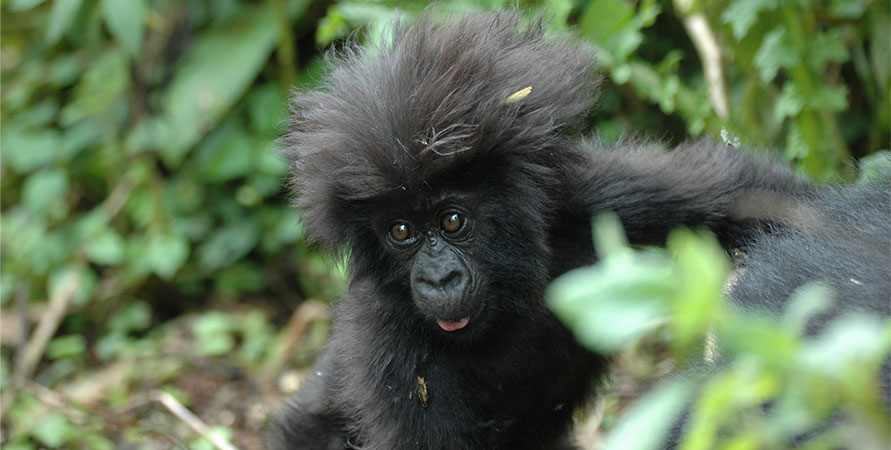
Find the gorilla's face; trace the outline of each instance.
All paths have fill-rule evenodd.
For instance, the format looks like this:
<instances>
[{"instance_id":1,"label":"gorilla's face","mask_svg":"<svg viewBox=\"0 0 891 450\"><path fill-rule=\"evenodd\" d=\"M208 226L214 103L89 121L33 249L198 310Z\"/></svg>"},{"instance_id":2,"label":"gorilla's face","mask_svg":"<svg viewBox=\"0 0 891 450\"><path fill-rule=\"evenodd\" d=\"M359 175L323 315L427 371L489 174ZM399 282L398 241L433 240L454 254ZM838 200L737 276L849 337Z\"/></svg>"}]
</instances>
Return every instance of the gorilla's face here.
<instances>
[{"instance_id":1,"label":"gorilla's face","mask_svg":"<svg viewBox=\"0 0 891 450\"><path fill-rule=\"evenodd\" d=\"M381 202L379 210L388 212L376 223L377 232L388 253L398 261L403 285L409 289L413 306L431 329L436 329L444 335L453 334L463 336L471 334L470 330L478 327L486 303L480 287L487 281L474 262L480 251L478 235L478 204L473 198L454 192L447 192L437 195L425 191L422 195L407 195Z\"/></svg>"},{"instance_id":2,"label":"gorilla's face","mask_svg":"<svg viewBox=\"0 0 891 450\"><path fill-rule=\"evenodd\" d=\"M410 287L414 305L423 315L432 320L445 332L452 333L466 328L474 318L479 317L482 302L478 295L479 278L472 267L474 219L468 216L464 209L456 205L450 205L438 209L421 221L397 218L392 221L386 234L386 240L393 249L401 253L412 253L408 266Z\"/></svg>"},{"instance_id":3,"label":"gorilla's face","mask_svg":"<svg viewBox=\"0 0 891 450\"><path fill-rule=\"evenodd\" d=\"M471 340L482 335L485 330L497 325L504 312L520 312L537 303L545 283L546 256L538 251L541 233L532 232L538 224L527 219L534 214L513 196L478 189L477 193L463 194L459 191L423 192L408 202L390 201L379 204L380 211L387 211L386 216L377 221L378 234L388 253L398 261L403 285L410 291L411 304L429 330L448 339Z\"/></svg>"}]
</instances>

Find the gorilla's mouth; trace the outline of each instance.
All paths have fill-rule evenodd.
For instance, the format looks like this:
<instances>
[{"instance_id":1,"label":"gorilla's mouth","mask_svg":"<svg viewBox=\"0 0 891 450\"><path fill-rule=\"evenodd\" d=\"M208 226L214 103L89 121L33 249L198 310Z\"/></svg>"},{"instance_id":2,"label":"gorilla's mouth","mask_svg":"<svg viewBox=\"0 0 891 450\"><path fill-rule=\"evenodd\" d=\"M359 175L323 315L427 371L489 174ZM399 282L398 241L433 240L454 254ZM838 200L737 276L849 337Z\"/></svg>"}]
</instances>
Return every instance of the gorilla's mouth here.
<instances>
[{"instance_id":1,"label":"gorilla's mouth","mask_svg":"<svg viewBox=\"0 0 891 450\"><path fill-rule=\"evenodd\" d=\"M467 326L470 321L470 317L466 317L456 321L437 320L437 323L441 329L447 332L453 332L462 329Z\"/></svg>"}]
</instances>

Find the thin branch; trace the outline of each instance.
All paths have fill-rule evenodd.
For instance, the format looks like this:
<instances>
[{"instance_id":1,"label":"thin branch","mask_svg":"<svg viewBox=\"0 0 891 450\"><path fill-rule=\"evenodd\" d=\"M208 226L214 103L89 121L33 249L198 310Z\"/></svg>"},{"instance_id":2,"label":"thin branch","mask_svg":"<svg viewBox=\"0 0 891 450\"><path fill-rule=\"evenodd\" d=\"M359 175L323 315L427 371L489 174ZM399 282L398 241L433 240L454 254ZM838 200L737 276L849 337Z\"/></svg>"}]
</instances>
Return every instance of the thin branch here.
<instances>
[{"instance_id":1,"label":"thin branch","mask_svg":"<svg viewBox=\"0 0 891 450\"><path fill-rule=\"evenodd\" d=\"M210 428L198 417L178 401L170 394L159 390L154 390L151 395L153 400L157 401L167 408L174 415L185 423L196 432L210 441L214 446L220 450L239 450L223 438L211 432Z\"/></svg>"},{"instance_id":2,"label":"thin branch","mask_svg":"<svg viewBox=\"0 0 891 450\"><path fill-rule=\"evenodd\" d=\"M106 216L107 220L111 220L115 217L125 204L137 184L138 178L131 173L127 173L124 177L112 190L111 192L101 205L101 208Z\"/></svg>"},{"instance_id":3,"label":"thin branch","mask_svg":"<svg viewBox=\"0 0 891 450\"><path fill-rule=\"evenodd\" d=\"M27 341L30 330L30 319L28 315L28 302L30 295L30 284L28 280L24 280L16 291L15 304L16 317L19 325L16 348L16 355L23 351L24 346Z\"/></svg>"},{"instance_id":4,"label":"thin branch","mask_svg":"<svg viewBox=\"0 0 891 450\"><path fill-rule=\"evenodd\" d=\"M306 300L294 311L284 331L280 334L274 347L274 353L262 371L260 376L261 384L264 388L273 385L273 380L287 363L300 342L310 322L314 320L328 317L328 306L316 300Z\"/></svg>"},{"instance_id":5,"label":"thin branch","mask_svg":"<svg viewBox=\"0 0 891 450\"><path fill-rule=\"evenodd\" d=\"M727 91L722 62L722 52L715 33L702 12L690 12L693 5L693 0L674 0L675 7L681 13L684 26L696 49L703 66L703 70L708 86L708 92L709 98L718 116L726 121L729 115L729 102L727 96Z\"/></svg>"},{"instance_id":6,"label":"thin branch","mask_svg":"<svg viewBox=\"0 0 891 450\"><path fill-rule=\"evenodd\" d=\"M79 278L73 274L68 274L63 280L58 288L53 291L46 311L34 332L21 353L17 357L13 373L12 384L12 395L4 396L0 411L0 418L4 417L9 406L13 403L18 391L32 375L42 357L47 346L65 315L71 302L80 284Z\"/></svg>"}]
</instances>

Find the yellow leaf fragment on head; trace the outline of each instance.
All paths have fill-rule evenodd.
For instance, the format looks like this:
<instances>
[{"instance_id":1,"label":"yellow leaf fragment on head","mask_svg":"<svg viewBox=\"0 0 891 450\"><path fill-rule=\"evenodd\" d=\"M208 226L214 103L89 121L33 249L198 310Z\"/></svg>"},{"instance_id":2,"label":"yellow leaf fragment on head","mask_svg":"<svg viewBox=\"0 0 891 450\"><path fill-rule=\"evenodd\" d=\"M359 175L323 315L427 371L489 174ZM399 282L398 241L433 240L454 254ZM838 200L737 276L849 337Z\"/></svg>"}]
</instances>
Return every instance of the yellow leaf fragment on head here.
<instances>
[{"instance_id":1,"label":"yellow leaf fragment on head","mask_svg":"<svg viewBox=\"0 0 891 450\"><path fill-rule=\"evenodd\" d=\"M422 406L425 408L427 407L428 396L426 380L422 377L417 377L418 386L417 389L417 394Z\"/></svg>"},{"instance_id":2,"label":"yellow leaf fragment on head","mask_svg":"<svg viewBox=\"0 0 891 450\"><path fill-rule=\"evenodd\" d=\"M503 102L504 104L508 104L516 102L521 100L531 94L532 90L532 86L528 86L508 96Z\"/></svg>"}]
</instances>

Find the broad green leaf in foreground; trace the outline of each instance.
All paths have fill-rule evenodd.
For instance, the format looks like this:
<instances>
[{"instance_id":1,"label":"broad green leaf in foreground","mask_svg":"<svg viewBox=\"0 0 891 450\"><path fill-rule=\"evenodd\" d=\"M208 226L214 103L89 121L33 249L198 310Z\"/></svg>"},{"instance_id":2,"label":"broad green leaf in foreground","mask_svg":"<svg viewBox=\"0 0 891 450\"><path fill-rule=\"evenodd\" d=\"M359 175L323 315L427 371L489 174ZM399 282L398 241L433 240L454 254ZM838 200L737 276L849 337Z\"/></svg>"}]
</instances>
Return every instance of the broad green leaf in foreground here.
<instances>
[{"instance_id":1,"label":"broad green leaf in foreground","mask_svg":"<svg viewBox=\"0 0 891 450\"><path fill-rule=\"evenodd\" d=\"M554 311L573 331L582 344L597 351L610 353L663 324L676 288L671 260L666 254L657 252L635 252L625 246L618 220L598 218L595 227L595 241L598 245L598 254L604 256L599 264L574 270L553 281L547 292L548 304Z\"/></svg>"},{"instance_id":2,"label":"broad green leaf in foreground","mask_svg":"<svg viewBox=\"0 0 891 450\"><path fill-rule=\"evenodd\" d=\"M146 9L145 0L129 0L125 1L115 0L101 0L100 4L102 13L109 30L116 40L133 56L138 56L141 50L145 25L144 17Z\"/></svg>"},{"instance_id":3,"label":"broad green leaf in foreground","mask_svg":"<svg viewBox=\"0 0 891 450\"><path fill-rule=\"evenodd\" d=\"M176 167L187 152L204 134L215 126L222 116L247 89L259 73L275 46L277 33L271 9L264 4L254 7L245 7L246 11L234 22L226 26L210 30L197 37L189 52L185 57L169 88L163 95L164 122L167 128L166 137L168 142L158 142L165 164Z\"/></svg>"},{"instance_id":4,"label":"broad green leaf in foreground","mask_svg":"<svg viewBox=\"0 0 891 450\"><path fill-rule=\"evenodd\" d=\"M653 450L663 448L665 437L681 413L693 390L692 379L675 379L661 386L646 396L642 401L638 403L625 415L620 423L609 433L603 446L604 450Z\"/></svg>"}]
</instances>

